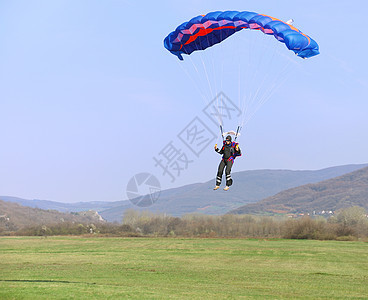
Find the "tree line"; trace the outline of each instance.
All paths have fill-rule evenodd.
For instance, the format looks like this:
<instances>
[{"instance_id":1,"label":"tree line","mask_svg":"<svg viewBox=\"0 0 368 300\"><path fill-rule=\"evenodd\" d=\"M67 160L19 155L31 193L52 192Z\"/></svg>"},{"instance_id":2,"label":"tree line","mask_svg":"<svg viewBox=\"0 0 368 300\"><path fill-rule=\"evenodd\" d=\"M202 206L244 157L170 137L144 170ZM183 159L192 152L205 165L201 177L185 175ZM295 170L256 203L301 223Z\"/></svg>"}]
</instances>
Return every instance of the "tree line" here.
<instances>
[{"instance_id":1,"label":"tree line","mask_svg":"<svg viewBox=\"0 0 368 300\"><path fill-rule=\"evenodd\" d=\"M368 220L366 210L360 207L351 207L338 211L328 218L306 216L298 218L289 218L285 216L278 216L233 215L229 214L218 216L191 214L179 218L164 214L157 214L145 211L128 210L124 214L122 223L82 224L65 222L56 224L24 227L15 231L8 231L0 225L0 235L46 236L57 235L101 235L105 236L158 237L186 237L251 238L279 238L302 239L337 240L355 240L368 238Z\"/></svg>"}]
</instances>

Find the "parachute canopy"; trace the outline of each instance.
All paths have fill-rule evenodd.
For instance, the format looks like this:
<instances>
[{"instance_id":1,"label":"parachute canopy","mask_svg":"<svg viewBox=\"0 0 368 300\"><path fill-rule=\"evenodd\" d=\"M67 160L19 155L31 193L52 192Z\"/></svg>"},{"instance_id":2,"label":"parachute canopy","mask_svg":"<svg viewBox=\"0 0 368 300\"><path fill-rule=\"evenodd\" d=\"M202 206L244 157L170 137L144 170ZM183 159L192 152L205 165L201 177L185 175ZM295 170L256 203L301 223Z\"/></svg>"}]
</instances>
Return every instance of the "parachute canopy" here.
<instances>
[{"instance_id":1,"label":"parachute canopy","mask_svg":"<svg viewBox=\"0 0 368 300\"><path fill-rule=\"evenodd\" d=\"M202 50L221 42L238 31L248 28L254 30L259 30L268 35L273 35L280 42L285 43L286 47L297 55L302 58L308 58L319 54L319 46L314 40L287 22L266 15L245 11L241 12L235 11L226 11L224 12L218 11L195 17L179 26L164 39L164 47L181 60L183 60L182 54L190 55L193 51Z\"/></svg>"}]
</instances>

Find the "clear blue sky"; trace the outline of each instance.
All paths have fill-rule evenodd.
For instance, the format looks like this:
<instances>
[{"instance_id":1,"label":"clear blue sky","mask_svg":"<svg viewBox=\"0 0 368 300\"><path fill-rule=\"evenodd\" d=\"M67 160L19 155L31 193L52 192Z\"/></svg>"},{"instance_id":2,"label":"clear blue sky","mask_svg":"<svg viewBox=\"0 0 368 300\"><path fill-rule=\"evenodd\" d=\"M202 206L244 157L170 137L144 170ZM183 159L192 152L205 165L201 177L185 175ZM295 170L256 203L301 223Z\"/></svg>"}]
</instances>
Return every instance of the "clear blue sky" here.
<instances>
[{"instance_id":1,"label":"clear blue sky","mask_svg":"<svg viewBox=\"0 0 368 300\"><path fill-rule=\"evenodd\" d=\"M193 163L172 183L154 164L153 159L171 139L182 148L176 135L195 117L202 116L203 102L173 56L163 48L163 38L178 25L194 16L216 10L248 10L271 15L283 20L294 19L295 25L313 37L320 45L321 55L308 61L303 72L282 87L252 120L240 142L246 155L237 160L234 171L257 169L317 169L337 165L368 162L368 113L368 65L365 54L368 44L364 34L368 1L348 1L312 0L305 3L294 1L187 1L183 2L167 1L88 0L68 1L0 0L0 195L7 195L67 202L86 201L113 201L125 199L126 184L133 175L140 172L150 172L157 176L164 188L205 181L214 178L219 158L210 145L199 157L191 157Z\"/></svg>"}]
</instances>

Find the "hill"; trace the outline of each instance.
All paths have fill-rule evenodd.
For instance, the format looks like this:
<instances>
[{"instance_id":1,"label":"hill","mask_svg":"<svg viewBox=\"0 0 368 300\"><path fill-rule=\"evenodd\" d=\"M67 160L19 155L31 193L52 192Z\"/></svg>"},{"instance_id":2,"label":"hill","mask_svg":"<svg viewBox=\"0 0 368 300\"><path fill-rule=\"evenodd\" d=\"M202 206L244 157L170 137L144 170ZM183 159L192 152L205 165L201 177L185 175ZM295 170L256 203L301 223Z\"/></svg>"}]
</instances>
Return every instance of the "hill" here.
<instances>
[{"instance_id":1,"label":"hill","mask_svg":"<svg viewBox=\"0 0 368 300\"><path fill-rule=\"evenodd\" d=\"M332 178L368 166L368 165L350 165L334 167L314 171L266 170L255 170L233 173L234 183L230 191L226 192L222 190L217 191L213 191L214 179L205 183L192 185L179 188L162 191L159 200L153 205L145 210L164 213L176 216L191 213L199 213L219 215L226 213L230 210L249 203L253 203L287 189L310 183L315 183L323 180ZM130 208L139 209L131 204L125 203L125 204L106 210L100 212L103 217L108 220L115 220L120 221L123 214L126 209Z\"/></svg>"},{"instance_id":2,"label":"hill","mask_svg":"<svg viewBox=\"0 0 368 300\"><path fill-rule=\"evenodd\" d=\"M309 184L283 191L273 196L267 198L261 201L243 206L229 212L233 214L265 214L288 213L301 213L320 214L324 212L335 211L339 209L354 206L359 206L368 209L368 167L362 169L334 178L313 184Z\"/></svg>"},{"instance_id":3,"label":"hill","mask_svg":"<svg viewBox=\"0 0 368 300\"><path fill-rule=\"evenodd\" d=\"M64 213L53 210L45 210L23 206L16 203L7 202L0 200L0 231L11 231L30 226L42 225L47 224L47 225L65 222L76 223L84 223L82 224L103 222L103 220L99 214L94 211L82 212L77 214L73 213Z\"/></svg>"},{"instance_id":4,"label":"hill","mask_svg":"<svg viewBox=\"0 0 368 300\"><path fill-rule=\"evenodd\" d=\"M254 203L284 190L311 183L315 183L351 172L368 166L368 164L362 164L358 165L349 165L333 167L320 170L304 170L300 171L286 170L252 170L233 173L234 183L230 191L226 192L222 190L217 191L213 191L214 179L204 183L198 183L171 189L163 190L157 202L153 205L147 208L140 208L134 205L128 200L112 202L105 202L101 201L91 202L66 203L43 200L28 200L14 197L4 196L0 196L2 200L19 203L23 205L45 209L52 209L65 212L92 210L98 211L103 218L111 222L116 221L120 222L124 213L127 209L148 210L155 212L165 213L176 216L191 213L198 213L220 215L249 203Z\"/></svg>"},{"instance_id":5,"label":"hill","mask_svg":"<svg viewBox=\"0 0 368 300\"><path fill-rule=\"evenodd\" d=\"M48 210L56 210L62 212L74 212L91 210L100 211L107 209L112 207L115 202L99 201L88 202L66 203L46 200L32 199L34 200L25 199L17 197L7 196L0 196L1 200L9 202L17 203L21 205L30 207L43 209Z\"/></svg>"}]
</instances>

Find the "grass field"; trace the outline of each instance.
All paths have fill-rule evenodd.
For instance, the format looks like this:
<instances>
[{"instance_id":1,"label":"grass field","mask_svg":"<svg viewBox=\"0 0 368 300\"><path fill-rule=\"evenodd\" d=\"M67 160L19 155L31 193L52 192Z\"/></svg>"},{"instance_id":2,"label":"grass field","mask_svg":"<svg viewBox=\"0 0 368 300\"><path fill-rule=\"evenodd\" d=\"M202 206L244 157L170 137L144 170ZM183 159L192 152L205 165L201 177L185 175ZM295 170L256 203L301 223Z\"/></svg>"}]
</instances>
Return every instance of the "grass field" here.
<instances>
[{"instance_id":1,"label":"grass field","mask_svg":"<svg viewBox=\"0 0 368 300\"><path fill-rule=\"evenodd\" d=\"M283 298L324 299L368 298L368 243L300 240L201 239L141 238L100 238L54 237L43 238L29 237L0 237L0 299L120 299L124 298L137 299L231 299L238 298L279 299Z\"/></svg>"}]
</instances>

